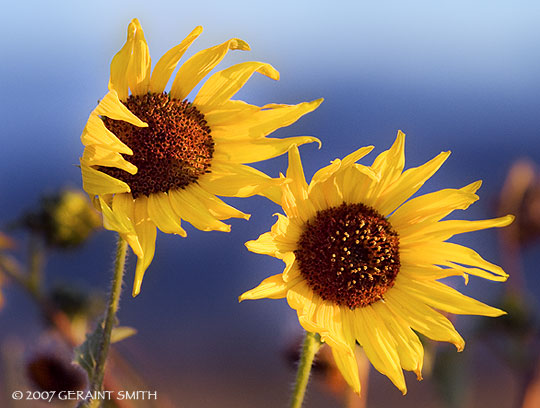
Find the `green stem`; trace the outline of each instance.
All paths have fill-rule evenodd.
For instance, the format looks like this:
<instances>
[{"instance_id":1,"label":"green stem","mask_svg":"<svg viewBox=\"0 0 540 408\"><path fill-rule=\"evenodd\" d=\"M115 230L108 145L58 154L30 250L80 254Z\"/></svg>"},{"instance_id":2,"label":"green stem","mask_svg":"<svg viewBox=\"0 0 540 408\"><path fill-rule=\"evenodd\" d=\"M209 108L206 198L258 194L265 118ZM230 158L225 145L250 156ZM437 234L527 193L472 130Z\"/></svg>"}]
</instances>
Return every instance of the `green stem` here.
<instances>
[{"instance_id":1,"label":"green stem","mask_svg":"<svg viewBox=\"0 0 540 408\"><path fill-rule=\"evenodd\" d=\"M35 235L31 235L29 239L29 245L28 280L28 285L29 289L36 293L41 293L42 286L43 272L44 267L45 257L44 251L42 243L39 238Z\"/></svg>"},{"instance_id":2,"label":"green stem","mask_svg":"<svg viewBox=\"0 0 540 408\"><path fill-rule=\"evenodd\" d=\"M291 403L291 408L301 408L303 402L306 389L309 379L309 377L314 358L321 345L320 336L316 333L306 332L306 334L302 349L302 353L297 373L296 381Z\"/></svg>"},{"instance_id":3,"label":"green stem","mask_svg":"<svg viewBox=\"0 0 540 408\"><path fill-rule=\"evenodd\" d=\"M105 369L105 365L109 349L112 330L116 320L116 315L118 308L122 285L127 248L127 242L119 236L117 247L114 272L111 291L109 297L108 305L104 323L103 334L97 358L95 371L90 386L90 391L101 391Z\"/></svg>"}]
</instances>

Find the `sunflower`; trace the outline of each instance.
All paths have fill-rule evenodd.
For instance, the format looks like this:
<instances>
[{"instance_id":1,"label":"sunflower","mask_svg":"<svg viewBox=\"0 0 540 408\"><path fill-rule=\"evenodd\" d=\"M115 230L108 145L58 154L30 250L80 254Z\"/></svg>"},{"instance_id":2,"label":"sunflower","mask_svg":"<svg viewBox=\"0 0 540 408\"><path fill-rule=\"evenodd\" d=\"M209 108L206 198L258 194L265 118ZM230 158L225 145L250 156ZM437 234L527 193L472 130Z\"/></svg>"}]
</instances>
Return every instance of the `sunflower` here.
<instances>
[{"instance_id":1,"label":"sunflower","mask_svg":"<svg viewBox=\"0 0 540 408\"><path fill-rule=\"evenodd\" d=\"M195 54L180 67L168 94L164 90L181 57L202 31L201 27L195 28L184 40L161 57L152 71L148 47L139 21L135 19L129 24L126 43L112 60L108 92L91 114L81 137L85 149L80 161L84 188L102 212L105 228L116 231L127 241L138 258L132 296L139 294L144 273L153 259L157 227L163 232L186 236L181 219L204 231L229 231L231 227L221 221L232 217L249 219L248 215L226 204L215 195L245 197L264 193L271 196L281 181L245 165L281 155L293 144L301 144L319 141L313 137L303 136L281 139L264 137L276 129L289 125L318 107L322 99L295 105L270 104L261 107L230 99L256 71L277 81L279 74L271 65L260 62L244 62L215 73L202 86L191 103L186 98L194 88L224 57L229 50L250 50L247 42L234 38Z\"/></svg>"},{"instance_id":2,"label":"sunflower","mask_svg":"<svg viewBox=\"0 0 540 408\"><path fill-rule=\"evenodd\" d=\"M495 281L505 281L508 275L499 267L485 260L472 249L445 241L456 234L511 224L514 217L510 215L499 218L479 221L441 220L455 209L465 209L479 198L475 193L482 183L478 181L459 189L446 189L409 199L439 168L448 157L450 152L443 152L423 165L404 171L404 134L399 131L396 140L390 149L380 154L370 167L355 163L374 148L364 147L316 172L310 184L306 183L297 146L290 148L287 176L292 182L281 185L282 195L281 202L285 215L277 214L278 219L269 232L245 244L249 250L281 259L286 265L283 272L265 279L259 286L241 295L239 300L267 298L286 298L289 306L297 311L299 322L306 331L316 333L330 346L337 365L346 380L356 392L361 392L354 350L356 342L360 344L374 367L387 376L405 395L406 391L403 369L415 372L420 380L423 361L423 347L415 331L435 340L453 343L460 352L465 343L452 324L441 312L499 317L503 312L464 295L438 280L451 276L460 275L466 278L472 275Z\"/></svg>"}]
</instances>

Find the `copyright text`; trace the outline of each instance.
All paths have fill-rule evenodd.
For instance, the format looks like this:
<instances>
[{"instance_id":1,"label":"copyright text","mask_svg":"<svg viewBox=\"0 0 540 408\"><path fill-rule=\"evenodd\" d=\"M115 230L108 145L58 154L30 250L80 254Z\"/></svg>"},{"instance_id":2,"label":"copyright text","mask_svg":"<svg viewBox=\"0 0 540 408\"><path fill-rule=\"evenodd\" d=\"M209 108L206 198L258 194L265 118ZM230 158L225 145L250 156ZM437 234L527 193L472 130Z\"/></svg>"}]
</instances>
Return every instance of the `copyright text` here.
<instances>
[{"instance_id":1,"label":"copyright text","mask_svg":"<svg viewBox=\"0 0 540 408\"><path fill-rule=\"evenodd\" d=\"M140 390L136 391L97 391L93 392L89 391L21 391L17 390L12 393L12 400L38 400L50 402L54 399L61 400L75 400L79 401L84 400L151 400L157 400L157 391L144 391Z\"/></svg>"}]
</instances>

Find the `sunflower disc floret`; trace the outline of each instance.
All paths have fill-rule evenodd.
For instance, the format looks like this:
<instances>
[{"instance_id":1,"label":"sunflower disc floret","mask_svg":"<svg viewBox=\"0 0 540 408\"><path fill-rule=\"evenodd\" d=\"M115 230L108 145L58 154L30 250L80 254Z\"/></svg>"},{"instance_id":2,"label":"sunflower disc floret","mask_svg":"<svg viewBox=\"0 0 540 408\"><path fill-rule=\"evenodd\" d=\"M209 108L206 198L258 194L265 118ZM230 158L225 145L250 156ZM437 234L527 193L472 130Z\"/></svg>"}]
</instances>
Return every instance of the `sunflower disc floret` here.
<instances>
[{"instance_id":1,"label":"sunflower disc floret","mask_svg":"<svg viewBox=\"0 0 540 408\"><path fill-rule=\"evenodd\" d=\"M166 93L156 94L149 94L138 96L131 95L125 103L126 107L139 118L149 125L145 127L138 127L126 122L103 117L104 125L134 152L133 156L125 155L126 160L136 166L138 170L136 174L131 174L124 170L111 167L100 167L99 170L128 184L135 199L143 195L148 196L153 193L166 192L172 189L184 188L197 180L200 176L209 171L214 149L214 144L211 133L203 114L194 106L186 100L181 101L173 99Z\"/></svg>"},{"instance_id":2,"label":"sunflower disc floret","mask_svg":"<svg viewBox=\"0 0 540 408\"><path fill-rule=\"evenodd\" d=\"M323 299L339 305L344 305L352 309L369 305L381 299L384 293L393 285L399 270L399 238L387 220L370 207L356 203L348 204L344 203L340 206L318 211L315 217L307 222L294 252L302 275L310 287Z\"/></svg>"}]
</instances>

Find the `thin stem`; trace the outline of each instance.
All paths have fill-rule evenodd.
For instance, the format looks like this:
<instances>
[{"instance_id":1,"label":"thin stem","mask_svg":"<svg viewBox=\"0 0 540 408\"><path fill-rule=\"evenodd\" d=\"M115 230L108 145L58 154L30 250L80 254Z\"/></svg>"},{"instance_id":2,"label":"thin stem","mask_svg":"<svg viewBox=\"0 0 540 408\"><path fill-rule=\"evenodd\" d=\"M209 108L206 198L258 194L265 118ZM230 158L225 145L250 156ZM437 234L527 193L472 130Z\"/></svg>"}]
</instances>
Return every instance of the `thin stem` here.
<instances>
[{"instance_id":1,"label":"thin stem","mask_svg":"<svg viewBox=\"0 0 540 408\"><path fill-rule=\"evenodd\" d=\"M306 332L306 333L302 349L302 353L297 373L296 381L291 403L291 408L301 408L303 402L306 389L309 379L309 377L314 358L321 345L320 336L316 333Z\"/></svg>"},{"instance_id":2,"label":"thin stem","mask_svg":"<svg viewBox=\"0 0 540 408\"><path fill-rule=\"evenodd\" d=\"M28 255L29 259L28 266L28 286L34 293L40 293L42 288L43 272L45 260L45 255L43 245L39 237L32 233L29 239L29 246Z\"/></svg>"},{"instance_id":3,"label":"thin stem","mask_svg":"<svg viewBox=\"0 0 540 408\"><path fill-rule=\"evenodd\" d=\"M109 297L108 305L104 323L103 333L103 337L101 341L100 350L96 363L95 375L91 382L90 391L101 391L104 376L106 359L109 349L112 330L115 323L121 291L127 250L127 242L118 236L117 250L116 255L114 272L111 291Z\"/></svg>"}]
</instances>

